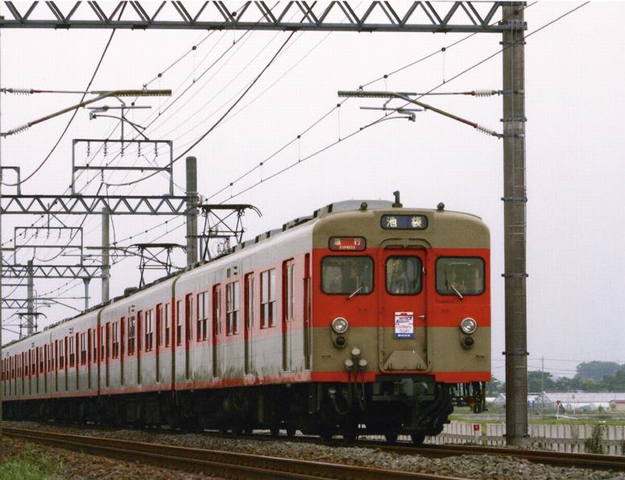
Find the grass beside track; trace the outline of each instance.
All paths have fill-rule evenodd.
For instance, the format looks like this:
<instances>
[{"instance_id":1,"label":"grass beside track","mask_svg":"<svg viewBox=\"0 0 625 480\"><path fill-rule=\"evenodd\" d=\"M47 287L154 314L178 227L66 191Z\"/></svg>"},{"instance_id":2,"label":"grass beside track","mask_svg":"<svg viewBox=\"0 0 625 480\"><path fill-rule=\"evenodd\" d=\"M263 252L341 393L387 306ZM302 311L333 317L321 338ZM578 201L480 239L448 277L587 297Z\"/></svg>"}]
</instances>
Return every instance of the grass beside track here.
<instances>
[{"instance_id":1,"label":"grass beside track","mask_svg":"<svg viewBox=\"0 0 625 480\"><path fill-rule=\"evenodd\" d=\"M50 458L34 450L29 446L23 449L10 448L10 440L3 438L0 448L0 480L61 480L63 477L64 466L61 464L57 464Z\"/></svg>"}]
</instances>

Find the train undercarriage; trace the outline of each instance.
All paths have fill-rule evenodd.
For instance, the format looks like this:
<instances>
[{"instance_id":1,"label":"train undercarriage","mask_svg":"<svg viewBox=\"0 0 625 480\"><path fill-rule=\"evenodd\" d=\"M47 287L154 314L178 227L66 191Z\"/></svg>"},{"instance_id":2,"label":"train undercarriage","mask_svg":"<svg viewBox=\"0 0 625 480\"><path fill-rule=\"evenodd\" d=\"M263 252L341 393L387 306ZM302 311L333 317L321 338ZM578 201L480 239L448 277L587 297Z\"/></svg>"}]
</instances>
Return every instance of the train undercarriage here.
<instances>
[{"instance_id":1,"label":"train undercarriage","mask_svg":"<svg viewBox=\"0 0 625 480\"><path fill-rule=\"evenodd\" d=\"M473 406L474 411L480 411L484 404L483 383L473 383L460 386L435 383L430 375L380 375L375 383L318 383L229 388L217 390L168 392L23 401L4 403L4 419L16 420L54 421L60 423L93 424L142 428L158 428L164 426L187 431L210 430L239 434L261 429L268 430L275 436L281 431L292 437L298 430L307 435L318 435L326 440L339 434L351 442L361 435L383 435L389 443L394 443L400 434L410 436L415 444L421 444L426 436L437 435L442 431L455 405L468 404Z\"/></svg>"}]
</instances>

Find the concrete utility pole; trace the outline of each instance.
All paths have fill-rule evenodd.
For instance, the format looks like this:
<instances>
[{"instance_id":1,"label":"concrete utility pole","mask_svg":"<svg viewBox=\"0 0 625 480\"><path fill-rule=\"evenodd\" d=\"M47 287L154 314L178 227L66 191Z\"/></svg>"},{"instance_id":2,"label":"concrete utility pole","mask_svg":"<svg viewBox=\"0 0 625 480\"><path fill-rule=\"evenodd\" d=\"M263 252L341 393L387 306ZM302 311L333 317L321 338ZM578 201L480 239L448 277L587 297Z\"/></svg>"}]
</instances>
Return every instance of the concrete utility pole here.
<instances>
[{"instance_id":1,"label":"concrete utility pole","mask_svg":"<svg viewBox=\"0 0 625 480\"><path fill-rule=\"evenodd\" d=\"M198 207L197 176L197 161L196 157L191 156L186 158L186 175L187 207L186 212L187 219L186 223L187 227L187 266L194 265L198 260L198 251L197 246L198 242L197 225Z\"/></svg>"},{"instance_id":2,"label":"concrete utility pole","mask_svg":"<svg viewBox=\"0 0 625 480\"><path fill-rule=\"evenodd\" d=\"M104 303L108 302L110 298L110 210L107 208L102 208L102 215L102 271L101 276L102 280L101 287L101 302Z\"/></svg>"},{"instance_id":3,"label":"concrete utility pole","mask_svg":"<svg viewBox=\"0 0 625 480\"><path fill-rule=\"evenodd\" d=\"M503 32L503 92L504 174L504 236L505 262L505 328L506 388L506 436L508 445L523 446L528 445L527 368L526 252L526 205L527 201L526 182L525 108L524 45L524 4L520 2L510 2L503 5L503 19L514 28Z\"/></svg>"},{"instance_id":4,"label":"concrete utility pole","mask_svg":"<svg viewBox=\"0 0 625 480\"><path fill-rule=\"evenodd\" d=\"M27 263L28 270L27 283L27 316L26 327L27 325L26 334L28 336L34 334L34 290L33 267L33 260L28 260Z\"/></svg>"}]
</instances>

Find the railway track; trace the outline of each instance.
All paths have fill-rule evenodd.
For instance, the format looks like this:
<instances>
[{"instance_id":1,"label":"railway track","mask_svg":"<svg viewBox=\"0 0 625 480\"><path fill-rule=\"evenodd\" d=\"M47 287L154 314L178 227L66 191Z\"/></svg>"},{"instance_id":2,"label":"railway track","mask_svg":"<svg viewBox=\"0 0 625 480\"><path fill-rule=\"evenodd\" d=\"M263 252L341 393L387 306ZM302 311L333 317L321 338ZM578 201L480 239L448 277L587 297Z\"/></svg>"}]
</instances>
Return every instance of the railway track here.
<instances>
[{"instance_id":1,"label":"railway track","mask_svg":"<svg viewBox=\"0 0 625 480\"><path fill-rule=\"evenodd\" d=\"M191 448L154 443L146 440L137 441L98 436L97 431L86 436L80 432L76 434L58 433L53 430L42 430L5 427L7 435L78 451L126 460L131 460L173 469L228 477L247 478L353 478L361 479L374 478L404 478L441 479L460 478L463 473L452 473L458 477L436 475L432 473L419 473L315 461L274 456L260 456L248 453L238 453L195 446ZM406 444L389 445L385 443L368 440L362 440L349 446L367 448L400 455L436 458L472 456L504 457L558 467L592 470L608 470L612 472L625 472L625 457L588 454L569 454L547 451L465 445L425 445L418 447ZM237 439L255 441L280 441L274 437L259 435L239 437L231 435L214 435L206 432L206 438ZM287 440L291 442L320 443L312 439L298 436ZM344 441L336 439L326 445L337 448L348 446Z\"/></svg>"},{"instance_id":2,"label":"railway track","mask_svg":"<svg viewBox=\"0 0 625 480\"><path fill-rule=\"evenodd\" d=\"M429 457L443 457L465 455L480 455L505 456L554 466L569 467L603 470L625 471L625 456L619 456L579 453L564 453L545 450L534 450L514 448L480 446L474 445L433 445L424 444L420 446L415 446L409 442L391 445L383 441L361 439L350 445L377 449L383 451L403 455L421 455ZM313 437L293 437L288 440L328 444L328 442L320 441ZM275 437L267 436L251 435L243 437L248 439L276 440ZM331 440L332 445L347 445L342 439Z\"/></svg>"},{"instance_id":3,"label":"railway track","mask_svg":"<svg viewBox=\"0 0 625 480\"><path fill-rule=\"evenodd\" d=\"M423 445L419 447L398 445L390 446L381 445L377 448L401 454L417 454L429 456L480 455L506 456L518 459L523 459L533 462L562 467L572 467L601 470L611 470L625 472L625 456L617 456L577 453L565 453L542 450L529 450L514 448L492 447L485 447L469 445Z\"/></svg>"},{"instance_id":4,"label":"railway track","mask_svg":"<svg viewBox=\"0 0 625 480\"><path fill-rule=\"evenodd\" d=\"M64 434L47 431L41 431L11 428L4 428L4 432L7 436L96 455L100 455L123 460L131 460L173 469L205 474L227 478L272 478L320 479L325 478L358 479L378 479L382 478L446 480L452 480L462 478L420 473L399 471L288 458L270 457L214 450L181 447L152 443L139 442L98 437Z\"/></svg>"}]
</instances>

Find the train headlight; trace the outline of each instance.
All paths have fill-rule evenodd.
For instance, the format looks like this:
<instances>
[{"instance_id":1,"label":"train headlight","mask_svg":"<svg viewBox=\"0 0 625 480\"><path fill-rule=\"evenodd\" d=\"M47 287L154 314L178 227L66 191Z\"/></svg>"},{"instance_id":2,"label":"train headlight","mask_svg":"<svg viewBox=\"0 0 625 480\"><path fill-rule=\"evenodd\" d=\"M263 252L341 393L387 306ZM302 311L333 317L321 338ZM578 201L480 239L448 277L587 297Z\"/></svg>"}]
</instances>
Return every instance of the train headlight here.
<instances>
[{"instance_id":1,"label":"train headlight","mask_svg":"<svg viewBox=\"0 0 625 480\"><path fill-rule=\"evenodd\" d=\"M477 322L472 318L468 317L463 319L460 323L460 328L462 332L468 335L472 334L476 331L477 327Z\"/></svg>"},{"instance_id":2,"label":"train headlight","mask_svg":"<svg viewBox=\"0 0 625 480\"><path fill-rule=\"evenodd\" d=\"M347 320L343 317L337 317L332 321L331 325L332 329L336 334L341 335L345 333L348 329L349 328L349 324Z\"/></svg>"}]
</instances>

